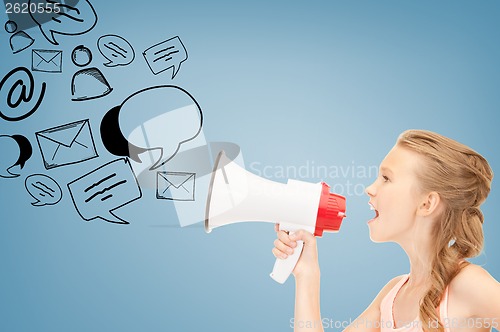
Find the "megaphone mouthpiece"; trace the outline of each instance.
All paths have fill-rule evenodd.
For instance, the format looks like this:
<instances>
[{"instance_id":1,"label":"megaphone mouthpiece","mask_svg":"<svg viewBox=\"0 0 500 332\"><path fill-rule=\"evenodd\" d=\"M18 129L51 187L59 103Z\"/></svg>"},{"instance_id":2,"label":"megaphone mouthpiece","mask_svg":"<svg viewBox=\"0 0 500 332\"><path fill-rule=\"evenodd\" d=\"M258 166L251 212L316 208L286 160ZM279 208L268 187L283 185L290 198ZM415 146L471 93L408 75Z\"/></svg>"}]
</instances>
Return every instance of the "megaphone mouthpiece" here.
<instances>
[{"instance_id":1,"label":"megaphone mouthpiece","mask_svg":"<svg viewBox=\"0 0 500 332\"><path fill-rule=\"evenodd\" d=\"M314 235L320 237L322 236L324 231L331 232L338 232L340 228L342 221L345 216L346 204L346 199L342 196L334 193L330 193L330 187L326 183L322 182L322 191L319 204Z\"/></svg>"}]
</instances>

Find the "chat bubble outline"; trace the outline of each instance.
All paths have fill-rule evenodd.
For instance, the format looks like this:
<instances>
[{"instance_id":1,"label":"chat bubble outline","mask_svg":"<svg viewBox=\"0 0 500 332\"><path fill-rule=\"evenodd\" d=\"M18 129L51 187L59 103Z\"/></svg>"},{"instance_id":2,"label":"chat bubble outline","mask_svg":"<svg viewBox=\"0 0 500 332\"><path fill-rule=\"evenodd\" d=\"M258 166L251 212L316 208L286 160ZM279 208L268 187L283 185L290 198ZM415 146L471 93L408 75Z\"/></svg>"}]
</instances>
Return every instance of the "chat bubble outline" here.
<instances>
[{"instance_id":1,"label":"chat bubble outline","mask_svg":"<svg viewBox=\"0 0 500 332\"><path fill-rule=\"evenodd\" d=\"M110 62L103 64L107 67L126 66L133 62L135 58L135 52L133 47L127 40L120 36L111 34L107 34L100 37L97 42L98 49L102 56ZM121 62L119 61L114 61L111 57L115 57L119 59L120 56L126 60Z\"/></svg>"},{"instance_id":2,"label":"chat bubble outline","mask_svg":"<svg viewBox=\"0 0 500 332\"><path fill-rule=\"evenodd\" d=\"M134 129L130 134L127 139L129 143L129 149L136 151L138 146L150 146L144 149L149 152L149 157L153 165L149 170L154 170L162 166L174 158L183 143L189 142L199 135L200 127L195 125L199 120L198 113L194 114L198 109L195 110L193 104L155 117L145 122L140 126ZM178 135L176 138L172 137L167 138L165 132L175 132L179 130L183 132L195 133L191 135ZM177 123L181 125L176 128L171 124L171 128L160 128L162 123ZM159 155L156 159L152 153L154 151L158 151ZM187 122L190 126L184 126ZM160 145L160 141L165 143Z\"/></svg>"},{"instance_id":3,"label":"chat bubble outline","mask_svg":"<svg viewBox=\"0 0 500 332\"><path fill-rule=\"evenodd\" d=\"M124 136L119 125L119 116L121 105L112 108L102 117L100 128L101 139L106 149L115 156L126 156L138 163L142 163L139 155L149 150L131 145Z\"/></svg>"},{"instance_id":4,"label":"chat bubble outline","mask_svg":"<svg viewBox=\"0 0 500 332\"><path fill-rule=\"evenodd\" d=\"M199 118L199 124L196 131L192 136L175 141L176 147L168 150L172 151L164 158L166 149L162 146L153 146L142 149L149 151L159 151L160 155L158 159L150 168L150 170L156 170L165 164L175 156L179 150L182 144L192 140L198 136L201 131L203 124L203 113L199 104L193 96L189 92L184 89L174 85L163 85L159 86L156 86L144 89L137 92L128 97L122 104L121 110L122 112L124 107L135 97L153 90L166 88L167 89L175 89L172 91L180 91L186 95L181 97L187 96L197 109ZM139 127L141 131L145 132L149 131L143 126L147 123L152 124L158 124L160 118L172 112L171 110L146 121ZM130 148L135 150L139 146L130 141L130 138L127 139ZM147 138L145 144L150 145L156 145L153 143L149 143ZM177 109L173 111L179 110Z\"/></svg>"},{"instance_id":5,"label":"chat bubble outline","mask_svg":"<svg viewBox=\"0 0 500 332\"><path fill-rule=\"evenodd\" d=\"M78 213L83 220L90 221L99 218L108 222L118 224L129 224L129 222L118 216L113 212L141 198L142 194L139 184L130 163L129 159L125 158L120 158L107 163L67 184L67 186L74 205ZM97 204L97 211L93 212L94 205L97 200L91 203L90 207L86 204L99 197L101 201L102 205ZM100 185L108 185L108 187L98 190ZM118 194L116 199L113 193L113 188ZM129 183L125 189L120 185ZM121 180L110 185L108 184L120 179ZM80 196L83 191L85 196ZM82 198L85 198L82 204ZM102 174L106 175L103 178Z\"/></svg>"},{"instance_id":6,"label":"chat bubble outline","mask_svg":"<svg viewBox=\"0 0 500 332\"><path fill-rule=\"evenodd\" d=\"M188 53L182 41L178 35L169 39L154 45L148 48L142 53L148 66L153 74L157 75L173 67L172 78L174 79L180 69L182 63L188 60ZM169 61L172 60L173 64L166 66L156 65L157 62L161 64L161 61ZM152 55L156 55L159 55L154 60ZM173 51L169 49L174 48Z\"/></svg>"},{"instance_id":7,"label":"chat bubble outline","mask_svg":"<svg viewBox=\"0 0 500 332\"><path fill-rule=\"evenodd\" d=\"M67 3L58 3L58 7L62 10L57 13L54 10L51 14L45 11L29 11L29 14L39 27L44 37L53 45L60 45L53 34L70 35L80 35L88 32L94 28L97 23L98 19L96 12L89 0L78 0L73 6ZM39 4L40 0L29 0L29 5L35 2ZM54 2L51 0L45 0L47 6L49 6ZM46 21L48 15L50 15L50 20ZM66 29L60 29L60 27L66 27ZM78 14L75 17L74 13Z\"/></svg>"},{"instance_id":8,"label":"chat bubble outline","mask_svg":"<svg viewBox=\"0 0 500 332\"><path fill-rule=\"evenodd\" d=\"M29 195L37 201L30 204L36 207L40 207L48 205L54 205L60 202L63 195L62 190L58 183L55 180L48 176L43 174L35 174L28 176L25 180L25 187Z\"/></svg>"},{"instance_id":9,"label":"chat bubble outline","mask_svg":"<svg viewBox=\"0 0 500 332\"><path fill-rule=\"evenodd\" d=\"M0 177L5 178L15 178L20 176L20 174L16 174L12 172L13 168L23 169L27 161L31 158L33 150L32 146L29 140L25 137L21 135L0 135L0 142L6 145L2 147L2 155L0 159L1 164L0 167ZM7 158L3 152L8 150L10 148L11 152L16 150L16 154L10 160L8 157L9 153L7 153Z\"/></svg>"},{"instance_id":10,"label":"chat bubble outline","mask_svg":"<svg viewBox=\"0 0 500 332\"><path fill-rule=\"evenodd\" d=\"M103 118L100 129L102 141L107 150L111 153L120 156L126 156L139 163L143 162L139 155L149 151L157 151L160 155L150 168L150 170L155 170L161 167L175 156L179 150L182 144L192 140L200 134L203 126L203 113L201 107L194 97L189 92L182 88L174 85L160 85L143 89L136 92L125 99L120 106L113 107ZM199 124L195 133L186 138L176 141L176 145L171 154L164 158L164 148L160 146L156 146L144 148L133 143L124 136L120 123L120 114L124 106L135 97L156 89L166 89L184 94L181 97L187 97L193 106L195 105L198 117ZM127 148L124 144L128 144Z\"/></svg>"}]
</instances>

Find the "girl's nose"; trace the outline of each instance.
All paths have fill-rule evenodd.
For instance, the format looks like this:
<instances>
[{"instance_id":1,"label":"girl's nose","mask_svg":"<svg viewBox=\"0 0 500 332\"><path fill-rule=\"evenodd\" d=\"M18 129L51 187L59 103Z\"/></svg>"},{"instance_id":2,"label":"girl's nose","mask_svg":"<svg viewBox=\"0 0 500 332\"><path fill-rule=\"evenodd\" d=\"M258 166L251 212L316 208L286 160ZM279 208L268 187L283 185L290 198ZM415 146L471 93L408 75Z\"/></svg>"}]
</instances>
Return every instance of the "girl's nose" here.
<instances>
[{"instance_id":1,"label":"girl's nose","mask_svg":"<svg viewBox=\"0 0 500 332\"><path fill-rule=\"evenodd\" d=\"M369 196L372 197L376 195L376 191L375 182L374 182L365 189L365 193Z\"/></svg>"}]
</instances>

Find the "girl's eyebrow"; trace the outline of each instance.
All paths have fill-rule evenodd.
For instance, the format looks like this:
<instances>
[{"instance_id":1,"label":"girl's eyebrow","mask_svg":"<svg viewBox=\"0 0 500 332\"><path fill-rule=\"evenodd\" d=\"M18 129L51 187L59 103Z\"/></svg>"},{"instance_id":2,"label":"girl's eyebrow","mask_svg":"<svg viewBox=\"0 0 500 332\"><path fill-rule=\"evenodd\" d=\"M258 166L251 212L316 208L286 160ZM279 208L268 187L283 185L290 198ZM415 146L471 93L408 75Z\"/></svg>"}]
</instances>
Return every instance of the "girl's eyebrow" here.
<instances>
[{"instance_id":1,"label":"girl's eyebrow","mask_svg":"<svg viewBox=\"0 0 500 332\"><path fill-rule=\"evenodd\" d=\"M382 166L380 167L380 171L386 173L393 174L393 172L388 167Z\"/></svg>"}]
</instances>

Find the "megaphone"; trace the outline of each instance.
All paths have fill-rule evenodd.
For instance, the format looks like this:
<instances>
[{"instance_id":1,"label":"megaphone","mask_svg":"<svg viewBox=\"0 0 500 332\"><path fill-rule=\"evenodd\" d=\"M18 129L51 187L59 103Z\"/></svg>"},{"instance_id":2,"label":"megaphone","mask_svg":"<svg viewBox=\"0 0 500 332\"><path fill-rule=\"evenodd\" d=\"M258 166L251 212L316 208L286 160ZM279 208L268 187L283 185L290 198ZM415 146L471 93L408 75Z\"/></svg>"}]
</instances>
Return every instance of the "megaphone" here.
<instances>
[{"instance_id":1,"label":"megaphone","mask_svg":"<svg viewBox=\"0 0 500 332\"><path fill-rule=\"evenodd\" d=\"M345 214L346 206L346 200L343 196L329 192L330 187L325 183L310 183L291 179L285 184L265 179L245 170L226 156L224 151L220 151L215 162L208 193L205 218L205 232L210 233L214 228L240 222L262 222L279 223L281 230L292 232L303 229L312 233L316 236L322 236L324 231L333 232L338 232ZM292 272L299 258L303 248L303 242L299 240L293 254L284 259L277 259L270 275L277 282L284 283Z\"/></svg>"}]
</instances>

